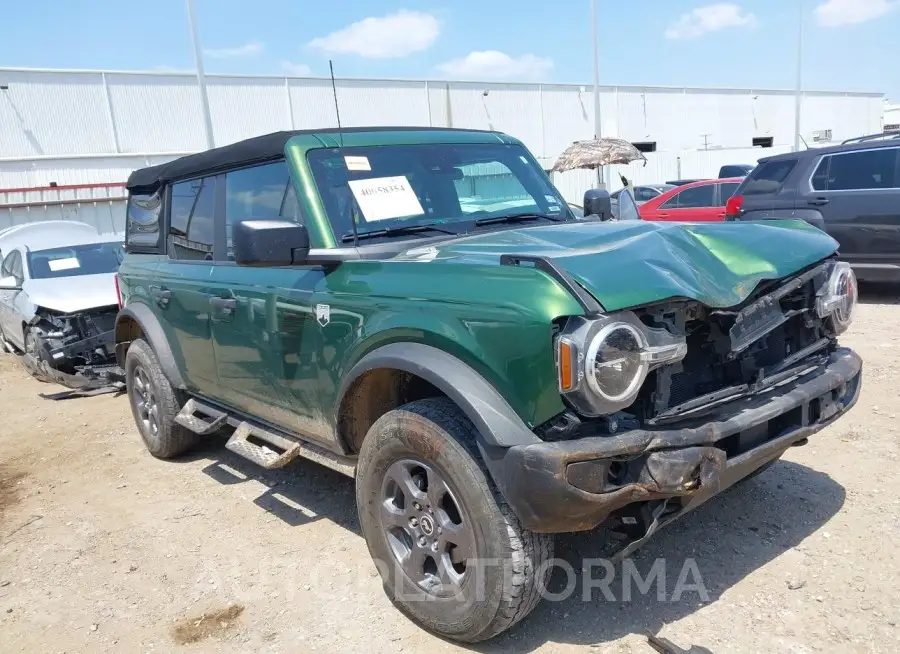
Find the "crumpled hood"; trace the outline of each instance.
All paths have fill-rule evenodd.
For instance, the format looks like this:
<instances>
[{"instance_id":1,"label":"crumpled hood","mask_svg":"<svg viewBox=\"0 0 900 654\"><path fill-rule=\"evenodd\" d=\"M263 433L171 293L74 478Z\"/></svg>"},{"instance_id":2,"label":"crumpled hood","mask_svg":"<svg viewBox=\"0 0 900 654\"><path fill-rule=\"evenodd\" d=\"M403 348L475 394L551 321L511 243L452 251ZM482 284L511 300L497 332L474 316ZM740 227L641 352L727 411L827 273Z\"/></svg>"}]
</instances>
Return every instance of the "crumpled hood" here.
<instances>
[{"instance_id":1,"label":"crumpled hood","mask_svg":"<svg viewBox=\"0 0 900 654\"><path fill-rule=\"evenodd\" d=\"M690 298L717 309L741 304L762 280L781 278L823 259L837 250L838 243L825 233L800 220L759 222L671 223L640 221L604 222L570 222L542 227L529 227L468 236L410 250L395 258L400 260L441 261L484 264L498 261L501 253L549 257L595 297L608 312L677 297Z\"/></svg>"},{"instance_id":2,"label":"crumpled hood","mask_svg":"<svg viewBox=\"0 0 900 654\"><path fill-rule=\"evenodd\" d=\"M118 304L114 278L115 272L91 275L83 275L45 279L33 279L25 281L22 289L28 293L29 301L34 305L66 313L72 313L100 307L113 306Z\"/></svg>"}]
</instances>

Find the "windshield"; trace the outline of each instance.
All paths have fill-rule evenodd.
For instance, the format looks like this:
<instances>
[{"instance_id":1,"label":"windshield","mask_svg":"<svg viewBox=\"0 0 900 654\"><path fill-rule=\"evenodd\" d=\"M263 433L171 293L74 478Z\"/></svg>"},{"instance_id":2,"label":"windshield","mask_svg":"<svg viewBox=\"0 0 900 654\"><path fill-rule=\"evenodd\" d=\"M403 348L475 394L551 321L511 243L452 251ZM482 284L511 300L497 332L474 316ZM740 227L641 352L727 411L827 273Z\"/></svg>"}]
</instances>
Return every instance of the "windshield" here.
<instances>
[{"instance_id":1,"label":"windshield","mask_svg":"<svg viewBox=\"0 0 900 654\"><path fill-rule=\"evenodd\" d=\"M108 242L64 247L28 252L28 264L32 279L46 279L116 272L123 258L124 250L121 242Z\"/></svg>"},{"instance_id":2,"label":"windshield","mask_svg":"<svg viewBox=\"0 0 900 654\"><path fill-rule=\"evenodd\" d=\"M432 144L398 145L311 150L308 155L309 165L337 238L345 237L353 232L352 216L356 215L357 231L389 230L416 225L438 225L452 233L460 233L474 229L476 220L526 214L546 215L551 220L567 220L573 217L566 203L524 147L499 144ZM428 235L432 232L414 232Z\"/></svg>"}]
</instances>

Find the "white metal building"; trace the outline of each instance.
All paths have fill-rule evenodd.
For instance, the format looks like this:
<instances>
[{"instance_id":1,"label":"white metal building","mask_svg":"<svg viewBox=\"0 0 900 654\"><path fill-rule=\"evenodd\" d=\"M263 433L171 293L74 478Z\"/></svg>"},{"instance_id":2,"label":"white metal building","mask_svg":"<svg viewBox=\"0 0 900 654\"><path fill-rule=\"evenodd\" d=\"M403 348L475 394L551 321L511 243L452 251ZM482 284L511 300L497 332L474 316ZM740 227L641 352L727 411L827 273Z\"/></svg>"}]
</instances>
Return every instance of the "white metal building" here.
<instances>
[{"instance_id":1,"label":"white metal building","mask_svg":"<svg viewBox=\"0 0 900 654\"><path fill-rule=\"evenodd\" d=\"M131 170L207 147L199 91L195 75L127 72L0 69L0 226L31 219L22 212L40 212L56 197L70 201L53 209L64 216L98 210L105 220L116 222L108 197L121 197L121 186L99 187L95 185L123 182ZM707 176L716 173L719 163L754 163L761 155L788 150L793 142L794 94L790 91L619 86L600 89L601 133L641 144L654 166L631 170L635 181L665 181L651 175ZM337 82L341 119L345 126L386 125L446 126L501 130L521 139L548 166L570 142L593 136L593 99L590 85L341 79ZM329 79L207 75L207 84L215 146L273 131L337 126L333 97ZM801 133L810 147L882 130L884 106L882 93L808 92L802 95ZM591 178L571 173L567 179L555 180L570 200L577 199ZM46 190L50 184L90 188Z\"/></svg>"}]
</instances>

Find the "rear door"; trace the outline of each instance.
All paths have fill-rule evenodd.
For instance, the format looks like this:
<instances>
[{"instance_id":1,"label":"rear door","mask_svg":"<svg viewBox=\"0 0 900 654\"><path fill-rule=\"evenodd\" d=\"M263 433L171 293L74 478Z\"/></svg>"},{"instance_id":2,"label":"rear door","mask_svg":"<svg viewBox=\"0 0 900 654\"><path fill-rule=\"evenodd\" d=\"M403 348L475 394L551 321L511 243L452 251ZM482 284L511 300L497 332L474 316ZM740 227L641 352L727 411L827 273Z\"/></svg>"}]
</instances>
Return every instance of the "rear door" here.
<instances>
[{"instance_id":1,"label":"rear door","mask_svg":"<svg viewBox=\"0 0 900 654\"><path fill-rule=\"evenodd\" d=\"M696 186L690 186L682 189L659 206L656 210L649 214L645 214L642 206L641 216L646 220L673 221L710 221L721 220L725 216L718 217L719 212L716 203L716 184L709 183Z\"/></svg>"},{"instance_id":2,"label":"rear door","mask_svg":"<svg viewBox=\"0 0 900 654\"><path fill-rule=\"evenodd\" d=\"M797 158L785 158L760 162L739 187L737 193L742 199L740 220L754 220L776 218L789 218L796 217L806 219L803 215L794 215L796 196L795 186L798 182L793 181L803 174L803 168ZM807 157L805 165L810 165Z\"/></svg>"},{"instance_id":3,"label":"rear door","mask_svg":"<svg viewBox=\"0 0 900 654\"><path fill-rule=\"evenodd\" d=\"M168 191L169 213L167 240L167 255L159 264L149 292L168 340L183 358L182 375L189 390L214 399L218 394L218 380L213 348L210 321L211 308L210 299L214 294L212 275L215 265L215 249L217 237L214 218L217 199L217 177L210 176L174 183ZM224 249L224 231L220 239Z\"/></svg>"},{"instance_id":4,"label":"rear door","mask_svg":"<svg viewBox=\"0 0 900 654\"><path fill-rule=\"evenodd\" d=\"M881 147L876 148L829 154L821 158L798 198L798 205L817 209L823 216L825 230L839 242L839 256L857 266L900 263L900 153L900 147Z\"/></svg>"}]
</instances>

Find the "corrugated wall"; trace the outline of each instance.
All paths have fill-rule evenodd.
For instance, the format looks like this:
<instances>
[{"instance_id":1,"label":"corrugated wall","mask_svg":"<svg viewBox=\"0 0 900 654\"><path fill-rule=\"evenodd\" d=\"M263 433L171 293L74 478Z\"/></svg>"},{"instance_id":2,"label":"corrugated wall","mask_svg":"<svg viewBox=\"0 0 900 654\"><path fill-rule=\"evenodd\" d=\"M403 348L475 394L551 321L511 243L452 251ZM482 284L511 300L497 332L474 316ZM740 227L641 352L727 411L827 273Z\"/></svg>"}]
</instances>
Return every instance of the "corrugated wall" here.
<instances>
[{"instance_id":1,"label":"corrugated wall","mask_svg":"<svg viewBox=\"0 0 900 654\"><path fill-rule=\"evenodd\" d=\"M176 74L24 71L0 70L0 79L8 88L0 93L0 166L14 158L95 154L139 154L192 151L206 147L196 77ZM371 80L337 80L342 120L346 126L387 125L425 125L499 129L521 138L539 157L555 157L572 140L593 136L593 98L590 86L567 85ZM701 148L705 145L729 148L750 146L754 137L773 136L776 146L793 143L793 93L782 91L605 87L601 88L601 121L603 134L656 143L660 152ZM336 126L332 92L328 79L265 77L209 76L207 81L216 145L276 130ZM810 141L813 130L831 129L835 140L880 130L883 107L881 94L805 93L801 130Z\"/></svg>"}]
</instances>

